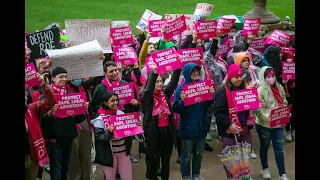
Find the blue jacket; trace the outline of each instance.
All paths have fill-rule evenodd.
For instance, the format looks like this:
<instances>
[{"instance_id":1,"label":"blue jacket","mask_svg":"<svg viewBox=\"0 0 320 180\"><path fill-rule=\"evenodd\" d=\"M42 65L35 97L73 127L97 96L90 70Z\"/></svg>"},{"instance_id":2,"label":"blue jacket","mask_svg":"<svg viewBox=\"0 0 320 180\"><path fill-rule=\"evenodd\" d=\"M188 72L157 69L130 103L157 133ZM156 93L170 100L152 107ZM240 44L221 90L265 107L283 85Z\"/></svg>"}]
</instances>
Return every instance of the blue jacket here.
<instances>
[{"instance_id":1,"label":"blue jacket","mask_svg":"<svg viewBox=\"0 0 320 180\"><path fill-rule=\"evenodd\" d=\"M182 85L192 83L191 78L191 73L193 69L197 66L195 63L187 63L183 68L182 72L185 79L185 82L178 86L176 90L175 100L173 107L173 111L180 114L179 124L178 131L178 136L182 138L187 139L193 140L206 137L206 136L210 129L210 121L207 114L207 109L213 102L213 100L208 101L195 104L187 106L184 106L184 102L180 99L180 94L182 90Z\"/></svg>"}]
</instances>

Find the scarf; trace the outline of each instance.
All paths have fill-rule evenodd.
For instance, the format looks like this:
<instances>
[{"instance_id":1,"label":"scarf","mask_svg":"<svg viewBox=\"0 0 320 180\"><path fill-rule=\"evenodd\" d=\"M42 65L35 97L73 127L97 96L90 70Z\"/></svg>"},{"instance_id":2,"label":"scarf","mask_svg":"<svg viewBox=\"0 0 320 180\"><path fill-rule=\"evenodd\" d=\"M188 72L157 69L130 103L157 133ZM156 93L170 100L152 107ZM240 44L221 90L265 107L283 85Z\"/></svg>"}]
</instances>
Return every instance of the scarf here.
<instances>
[{"instance_id":1,"label":"scarf","mask_svg":"<svg viewBox=\"0 0 320 180\"><path fill-rule=\"evenodd\" d=\"M132 72L131 77L135 91L137 101L140 102L139 99L139 94L140 90L139 86L137 82L137 79L134 73L135 72ZM140 82L143 86L146 82L146 78L144 76L140 76Z\"/></svg>"},{"instance_id":2,"label":"scarf","mask_svg":"<svg viewBox=\"0 0 320 180\"><path fill-rule=\"evenodd\" d=\"M278 88L277 84L273 84L275 85L271 86L271 89L274 96L278 103L278 107L279 106L283 105L283 101L281 96L280 93L279 89Z\"/></svg>"},{"instance_id":3,"label":"scarf","mask_svg":"<svg viewBox=\"0 0 320 180\"><path fill-rule=\"evenodd\" d=\"M31 152L33 157L36 157L41 168L42 167L49 163L49 158L46 149L43 137L41 130L40 125L34 113L30 108L28 105L28 108L25 114L26 127L29 137L30 142L30 146Z\"/></svg>"},{"instance_id":4,"label":"scarf","mask_svg":"<svg viewBox=\"0 0 320 180\"><path fill-rule=\"evenodd\" d=\"M109 119L110 115L115 115L117 114L117 110L107 109L103 109L101 106L98 110L98 112L101 116L103 120L105 125L105 128L106 130L109 125Z\"/></svg>"},{"instance_id":5,"label":"scarf","mask_svg":"<svg viewBox=\"0 0 320 180\"><path fill-rule=\"evenodd\" d=\"M171 114L170 110L166 101L166 99L162 91L163 90L159 90L153 93L154 103L152 114L152 116L154 116L158 115L158 122L161 121L169 121L168 116L169 115Z\"/></svg>"},{"instance_id":6,"label":"scarf","mask_svg":"<svg viewBox=\"0 0 320 180\"><path fill-rule=\"evenodd\" d=\"M67 84L66 85L66 90L67 90L73 93L76 93L74 89ZM79 89L79 92L86 92L82 85L76 87L80 88Z\"/></svg>"},{"instance_id":7,"label":"scarf","mask_svg":"<svg viewBox=\"0 0 320 180\"><path fill-rule=\"evenodd\" d=\"M107 89L112 87L115 86L116 86L120 84L120 79L118 76L117 80L110 83L108 79L106 78L105 77L102 81L102 83Z\"/></svg>"},{"instance_id":8,"label":"scarf","mask_svg":"<svg viewBox=\"0 0 320 180\"><path fill-rule=\"evenodd\" d=\"M53 90L55 95L62 95L66 94L66 86L62 87L59 87L54 84L51 84L51 86Z\"/></svg>"},{"instance_id":9,"label":"scarf","mask_svg":"<svg viewBox=\"0 0 320 180\"><path fill-rule=\"evenodd\" d=\"M241 132L242 130L241 125L239 119L235 106L233 100L231 91L228 89L226 85L225 86L226 92L228 104L229 112L229 118L232 124L236 124L239 128L240 126ZM231 133L230 129L228 129L227 132L229 134Z\"/></svg>"}]
</instances>

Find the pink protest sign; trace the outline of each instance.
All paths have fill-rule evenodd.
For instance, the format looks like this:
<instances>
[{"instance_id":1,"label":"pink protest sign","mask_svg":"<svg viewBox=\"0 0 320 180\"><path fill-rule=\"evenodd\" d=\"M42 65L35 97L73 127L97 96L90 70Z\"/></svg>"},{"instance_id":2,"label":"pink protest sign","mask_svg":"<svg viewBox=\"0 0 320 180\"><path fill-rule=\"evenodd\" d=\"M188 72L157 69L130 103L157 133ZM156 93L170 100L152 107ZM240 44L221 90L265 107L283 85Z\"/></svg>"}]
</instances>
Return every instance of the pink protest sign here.
<instances>
[{"instance_id":1,"label":"pink protest sign","mask_svg":"<svg viewBox=\"0 0 320 180\"><path fill-rule=\"evenodd\" d=\"M242 35L246 36L250 34L253 35L257 35L260 27L261 18L244 18L244 22L242 30Z\"/></svg>"},{"instance_id":2,"label":"pink protest sign","mask_svg":"<svg viewBox=\"0 0 320 180\"><path fill-rule=\"evenodd\" d=\"M236 91L232 91L232 95L237 112L239 112L249 110L253 110L257 109L261 107L261 105L258 98L258 93L257 88L252 88L250 89L240 90Z\"/></svg>"},{"instance_id":3,"label":"pink protest sign","mask_svg":"<svg viewBox=\"0 0 320 180\"><path fill-rule=\"evenodd\" d=\"M122 138L132 136L143 133L144 132L142 126L140 126L139 127L138 122L140 122L140 113L135 113L137 112L134 113L124 114L112 116L110 116L110 124L113 124L114 128L114 134L115 138L121 139Z\"/></svg>"},{"instance_id":4,"label":"pink protest sign","mask_svg":"<svg viewBox=\"0 0 320 180\"><path fill-rule=\"evenodd\" d=\"M213 38L217 36L216 33L217 21L215 20L210 20L208 21L197 21L194 26L197 33L198 33L197 37L198 39L202 39Z\"/></svg>"},{"instance_id":5,"label":"pink protest sign","mask_svg":"<svg viewBox=\"0 0 320 180\"><path fill-rule=\"evenodd\" d=\"M151 69L152 71L152 63L153 61L152 56L148 56L146 59L146 69L147 75L150 71Z\"/></svg>"},{"instance_id":6,"label":"pink protest sign","mask_svg":"<svg viewBox=\"0 0 320 180\"><path fill-rule=\"evenodd\" d=\"M234 47L235 43L233 37L225 37L223 42L229 42L229 50L227 51L229 51Z\"/></svg>"},{"instance_id":7,"label":"pink protest sign","mask_svg":"<svg viewBox=\"0 0 320 180\"><path fill-rule=\"evenodd\" d=\"M185 92L186 96L186 97L184 100L184 106L187 106L201 102L202 102L214 99L213 98L212 94L210 92L210 87L214 86L210 80L204 80L206 81L197 82L189 84L186 84L182 86L182 91Z\"/></svg>"},{"instance_id":8,"label":"pink protest sign","mask_svg":"<svg viewBox=\"0 0 320 180\"><path fill-rule=\"evenodd\" d=\"M294 80L295 80L295 63L293 62L289 63L285 61L282 61L282 79L287 80L287 79Z\"/></svg>"},{"instance_id":9,"label":"pink protest sign","mask_svg":"<svg viewBox=\"0 0 320 180\"><path fill-rule=\"evenodd\" d=\"M58 107L57 111L56 111L54 116L57 117L64 117L77 115L82 114L86 114L86 110L87 111L84 105L85 102L87 102L86 93L82 92L80 93L76 93L61 95L56 95L56 100Z\"/></svg>"},{"instance_id":10,"label":"pink protest sign","mask_svg":"<svg viewBox=\"0 0 320 180\"><path fill-rule=\"evenodd\" d=\"M180 49L176 52L182 56L182 66L190 62L192 62L200 66L201 66L201 61L203 57L203 49L201 48L190 48L186 49Z\"/></svg>"},{"instance_id":11,"label":"pink protest sign","mask_svg":"<svg viewBox=\"0 0 320 180\"><path fill-rule=\"evenodd\" d=\"M270 117L271 117L270 128L273 128L280 125L283 126L290 121L290 114L292 106L293 105L288 105L290 106L282 106L275 109L271 110Z\"/></svg>"},{"instance_id":12,"label":"pink protest sign","mask_svg":"<svg viewBox=\"0 0 320 180\"><path fill-rule=\"evenodd\" d=\"M121 46L127 44L133 44L133 38L130 26L123 26L125 27L114 28L110 28L110 37L111 37L113 41L113 45L116 46Z\"/></svg>"},{"instance_id":13,"label":"pink protest sign","mask_svg":"<svg viewBox=\"0 0 320 180\"><path fill-rule=\"evenodd\" d=\"M40 81L39 83L37 76L37 72L35 68L34 63L30 63L25 66L25 89L28 89L33 87L36 86L40 85Z\"/></svg>"},{"instance_id":14,"label":"pink protest sign","mask_svg":"<svg viewBox=\"0 0 320 180\"><path fill-rule=\"evenodd\" d=\"M113 92L117 94L119 99L119 107L123 107L123 105L128 104L132 103L131 102L134 98L134 91L133 84L131 81L130 83L122 84L117 85L119 86L108 87L108 91Z\"/></svg>"},{"instance_id":15,"label":"pink protest sign","mask_svg":"<svg viewBox=\"0 0 320 180\"><path fill-rule=\"evenodd\" d=\"M251 42L249 46L249 47L254 49L260 52L261 53L263 53L265 51L266 47L265 40L268 38L261 38L257 39L251 40Z\"/></svg>"},{"instance_id":16,"label":"pink protest sign","mask_svg":"<svg viewBox=\"0 0 320 180\"><path fill-rule=\"evenodd\" d=\"M170 48L170 49L163 50L156 52L152 53L152 57L153 61L157 66L158 68L157 72L159 73L157 74L162 74L168 72L181 68L182 66L181 62L175 49L174 48Z\"/></svg>"},{"instance_id":17,"label":"pink protest sign","mask_svg":"<svg viewBox=\"0 0 320 180\"><path fill-rule=\"evenodd\" d=\"M222 34L228 34L232 29L234 25L236 19L230 19L224 18L220 18L217 25L217 30Z\"/></svg>"},{"instance_id":18,"label":"pink protest sign","mask_svg":"<svg viewBox=\"0 0 320 180\"><path fill-rule=\"evenodd\" d=\"M284 32L280 30L276 30L274 31L273 31L271 35L266 39L265 43L267 44L274 45L280 47L285 47L293 38L293 37Z\"/></svg>"},{"instance_id":19,"label":"pink protest sign","mask_svg":"<svg viewBox=\"0 0 320 180\"><path fill-rule=\"evenodd\" d=\"M230 43L225 41L224 42L223 44L219 44L218 47L218 52L221 57L221 58L226 57L230 49Z\"/></svg>"},{"instance_id":20,"label":"pink protest sign","mask_svg":"<svg viewBox=\"0 0 320 180\"><path fill-rule=\"evenodd\" d=\"M138 58L137 57L136 53L132 47L115 47L113 48L114 52L114 58L116 62L120 62L123 66L132 65L134 65L136 63Z\"/></svg>"},{"instance_id":21,"label":"pink protest sign","mask_svg":"<svg viewBox=\"0 0 320 180\"><path fill-rule=\"evenodd\" d=\"M169 22L167 20L166 26L165 24L166 30L166 32L164 34L165 39L169 39L176 35L178 35L182 33L186 30L187 30L186 24L185 17L183 14L182 16L174 20Z\"/></svg>"},{"instance_id":22,"label":"pink protest sign","mask_svg":"<svg viewBox=\"0 0 320 180\"><path fill-rule=\"evenodd\" d=\"M162 36L161 29L164 25L165 27L166 21L167 20L150 20L149 23L148 28L149 32L151 35L151 37L160 37Z\"/></svg>"},{"instance_id":23,"label":"pink protest sign","mask_svg":"<svg viewBox=\"0 0 320 180\"><path fill-rule=\"evenodd\" d=\"M282 48L282 53L285 54L292 56L291 57L295 56L295 48Z\"/></svg>"}]
</instances>

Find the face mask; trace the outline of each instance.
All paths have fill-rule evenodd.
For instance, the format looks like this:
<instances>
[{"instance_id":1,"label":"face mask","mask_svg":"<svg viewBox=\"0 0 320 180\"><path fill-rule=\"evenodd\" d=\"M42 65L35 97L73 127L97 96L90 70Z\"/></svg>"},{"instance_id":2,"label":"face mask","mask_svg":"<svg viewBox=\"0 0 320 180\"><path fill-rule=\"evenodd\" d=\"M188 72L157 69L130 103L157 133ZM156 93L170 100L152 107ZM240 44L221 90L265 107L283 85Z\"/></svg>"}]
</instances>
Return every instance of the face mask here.
<instances>
[{"instance_id":1,"label":"face mask","mask_svg":"<svg viewBox=\"0 0 320 180\"><path fill-rule=\"evenodd\" d=\"M78 80L74 80L73 85L76 86L80 86L82 82L82 79L76 79Z\"/></svg>"},{"instance_id":2,"label":"face mask","mask_svg":"<svg viewBox=\"0 0 320 180\"><path fill-rule=\"evenodd\" d=\"M270 85L273 85L275 83L276 79L277 78L274 77L270 78L266 78L266 82Z\"/></svg>"}]
</instances>

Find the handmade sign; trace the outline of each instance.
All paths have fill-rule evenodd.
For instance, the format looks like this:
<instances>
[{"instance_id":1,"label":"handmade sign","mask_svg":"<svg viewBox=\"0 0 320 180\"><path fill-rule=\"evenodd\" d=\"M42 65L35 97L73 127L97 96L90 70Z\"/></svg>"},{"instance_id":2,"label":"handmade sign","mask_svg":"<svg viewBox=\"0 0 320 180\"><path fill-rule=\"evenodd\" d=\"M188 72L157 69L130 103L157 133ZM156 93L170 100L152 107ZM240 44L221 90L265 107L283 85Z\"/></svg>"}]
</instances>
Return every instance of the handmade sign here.
<instances>
[{"instance_id":1,"label":"handmade sign","mask_svg":"<svg viewBox=\"0 0 320 180\"><path fill-rule=\"evenodd\" d=\"M195 10L194 15L195 20L198 21L204 20L208 17L209 17L212 11L213 7L213 5L204 3L198 3Z\"/></svg>"},{"instance_id":2,"label":"handmade sign","mask_svg":"<svg viewBox=\"0 0 320 180\"><path fill-rule=\"evenodd\" d=\"M170 48L170 49L163 50L152 53L152 56L151 54L154 63L155 63L158 68L158 71L157 69L158 74L162 74L168 72L173 71L182 67L182 65L177 53L175 49L174 48Z\"/></svg>"},{"instance_id":3,"label":"handmade sign","mask_svg":"<svg viewBox=\"0 0 320 180\"><path fill-rule=\"evenodd\" d=\"M146 9L140 20L136 26L136 28L137 28L143 31L146 31L148 26L148 22L151 20L158 20L162 19L162 16L154 13L147 9Z\"/></svg>"},{"instance_id":4,"label":"handmade sign","mask_svg":"<svg viewBox=\"0 0 320 180\"><path fill-rule=\"evenodd\" d=\"M293 38L293 37L284 32L280 30L276 30L274 31L273 31L271 35L266 39L265 43L267 44L274 45L280 47L285 47Z\"/></svg>"},{"instance_id":5,"label":"handmade sign","mask_svg":"<svg viewBox=\"0 0 320 180\"><path fill-rule=\"evenodd\" d=\"M261 18L244 18L244 23L242 31L242 35L246 36L250 34L253 35L257 35L259 31L260 26Z\"/></svg>"},{"instance_id":6,"label":"handmade sign","mask_svg":"<svg viewBox=\"0 0 320 180\"><path fill-rule=\"evenodd\" d=\"M217 22L216 20L210 20L208 21L197 21L194 26L195 29L198 34L197 35L197 39L204 39L213 38L217 36L216 32Z\"/></svg>"},{"instance_id":7,"label":"handmade sign","mask_svg":"<svg viewBox=\"0 0 320 180\"><path fill-rule=\"evenodd\" d=\"M180 49L176 52L182 56L182 60L181 62L183 67L186 63L192 62L198 65L199 66L201 66L201 61L203 57L203 49L201 48L190 48L186 49Z\"/></svg>"},{"instance_id":8,"label":"handmade sign","mask_svg":"<svg viewBox=\"0 0 320 180\"><path fill-rule=\"evenodd\" d=\"M233 99L237 112L245 111L249 110L253 110L257 109L261 107L261 105L258 98L258 93L257 88L253 88L249 89L235 91L232 91L232 95Z\"/></svg>"},{"instance_id":9,"label":"handmade sign","mask_svg":"<svg viewBox=\"0 0 320 180\"><path fill-rule=\"evenodd\" d=\"M138 58L136 54L136 53L132 47L115 47L113 48L114 52L114 56L115 62L118 62L122 64L122 66L133 65L138 62Z\"/></svg>"},{"instance_id":10,"label":"handmade sign","mask_svg":"<svg viewBox=\"0 0 320 180\"><path fill-rule=\"evenodd\" d=\"M37 71L34 65L34 63L30 63L25 66L25 89L28 89L33 87L36 86L40 85L40 81L39 83L37 76Z\"/></svg>"},{"instance_id":11,"label":"handmade sign","mask_svg":"<svg viewBox=\"0 0 320 180\"><path fill-rule=\"evenodd\" d=\"M115 138L121 139L122 138L132 136L143 133L144 132L142 126L137 125L140 121L140 113L135 112L135 113L124 114L112 116L110 116L110 124L113 124L114 128L114 134Z\"/></svg>"},{"instance_id":12,"label":"handmade sign","mask_svg":"<svg viewBox=\"0 0 320 180\"><path fill-rule=\"evenodd\" d=\"M186 24L185 17L183 14L182 16L172 21L167 22L165 28L166 26L166 32L164 33L164 37L165 39L169 39L173 37L174 36L181 34L187 29Z\"/></svg>"},{"instance_id":13,"label":"handmade sign","mask_svg":"<svg viewBox=\"0 0 320 180\"><path fill-rule=\"evenodd\" d=\"M292 106L293 105L289 105L287 106L282 106L275 109L272 109L271 111L270 118L271 116L270 128L273 128L280 125L280 126L284 126L286 123L290 122L290 114Z\"/></svg>"},{"instance_id":14,"label":"handmade sign","mask_svg":"<svg viewBox=\"0 0 320 180\"><path fill-rule=\"evenodd\" d=\"M214 86L210 80L204 80L206 81L197 82L183 85L182 87L182 91L185 92L186 96L186 97L184 100L184 106L187 106L201 102L202 102L214 99L213 98L213 96L210 92L210 87Z\"/></svg>"},{"instance_id":15,"label":"handmade sign","mask_svg":"<svg viewBox=\"0 0 320 180\"><path fill-rule=\"evenodd\" d=\"M80 92L82 93L76 93L60 95L56 95L56 103L58 106L57 110L54 115L56 117L64 117L77 115L82 114L86 114L86 110L87 111L84 105L87 101L85 92Z\"/></svg>"},{"instance_id":16,"label":"handmade sign","mask_svg":"<svg viewBox=\"0 0 320 180\"><path fill-rule=\"evenodd\" d=\"M289 62L282 61L282 79L287 80L287 79L294 80L295 80L295 62L287 63Z\"/></svg>"},{"instance_id":17,"label":"handmade sign","mask_svg":"<svg viewBox=\"0 0 320 180\"><path fill-rule=\"evenodd\" d=\"M113 46L121 46L127 44L134 44L133 37L130 26L124 26L126 27L112 28L110 30L110 37L112 38L113 42Z\"/></svg>"},{"instance_id":18,"label":"handmade sign","mask_svg":"<svg viewBox=\"0 0 320 180\"><path fill-rule=\"evenodd\" d=\"M224 18L220 18L217 24L217 29L220 33L221 34L228 34L232 29L236 20L237 19L230 19Z\"/></svg>"}]
</instances>

